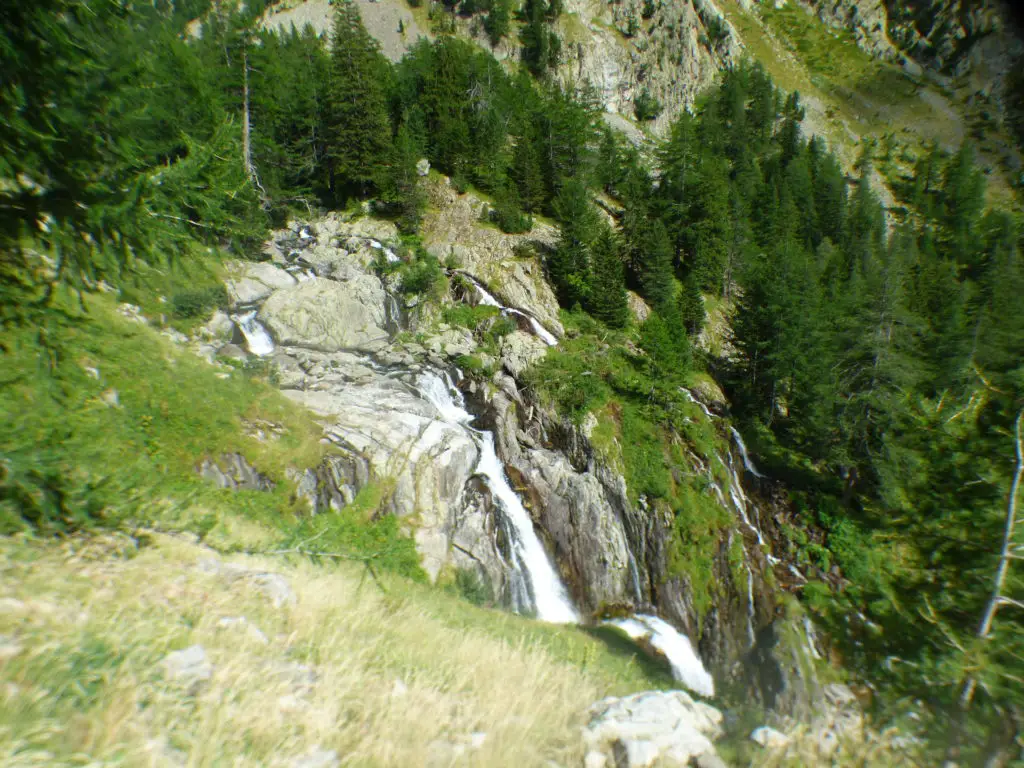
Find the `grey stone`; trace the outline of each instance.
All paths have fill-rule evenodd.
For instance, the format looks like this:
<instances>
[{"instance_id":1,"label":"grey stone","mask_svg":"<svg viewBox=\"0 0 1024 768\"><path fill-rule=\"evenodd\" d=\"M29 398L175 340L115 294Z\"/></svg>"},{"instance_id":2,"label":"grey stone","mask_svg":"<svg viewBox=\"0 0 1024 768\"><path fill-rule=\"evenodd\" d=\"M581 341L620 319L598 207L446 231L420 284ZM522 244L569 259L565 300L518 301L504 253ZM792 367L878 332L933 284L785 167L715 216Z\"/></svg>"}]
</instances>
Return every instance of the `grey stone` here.
<instances>
[{"instance_id":1,"label":"grey stone","mask_svg":"<svg viewBox=\"0 0 1024 768\"><path fill-rule=\"evenodd\" d=\"M621 698L608 698L591 707L592 719L583 732L583 740L588 753L598 753L620 768L644 768L656 764L660 765L687 766L692 759L714 751L712 740L720 736L723 717L719 711L705 704L694 701L689 695L681 691L662 692L652 691Z\"/></svg>"},{"instance_id":2,"label":"grey stone","mask_svg":"<svg viewBox=\"0 0 1024 768\"><path fill-rule=\"evenodd\" d=\"M227 314L220 310L216 310L211 317L198 331L198 335L203 338L227 341L230 340L234 332L234 323Z\"/></svg>"},{"instance_id":3,"label":"grey stone","mask_svg":"<svg viewBox=\"0 0 1024 768\"><path fill-rule=\"evenodd\" d=\"M728 766L716 752L710 751L697 756L693 763L697 768L728 768Z\"/></svg>"},{"instance_id":4,"label":"grey stone","mask_svg":"<svg viewBox=\"0 0 1024 768\"><path fill-rule=\"evenodd\" d=\"M750 739L762 747L769 749L780 749L786 747L790 740L787 735L775 729L768 726L761 726L753 731L750 736Z\"/></svg>"},{"instance_id":5,"label":"grey stone","mask_svg":"<svg viewBox=\"0 0 1024 768\"><path fill-rule=\"evenodd\" d=\"M223 454L217 462L210 458L205 459L198 469L199 474L219 487L234 490L252 490L269 491L274 489L275 483L257 470L241 454Z\"/></svg>"},{"instance_id":6,"label":"grey stone","mask_svg":"<svg viewBox=\"0 0 1024 768\"><path fill-rule=\"evenodd\" d=\"M244 361L248 359L249 355L244 349L234 344L226 344L217 350L217 357Z\"/></svg>"},{"instance_id":7,"label":"grey stone","mask_svg":"<svg viewBox=\"0 0 1024 768\"><path fill-rule=\"evenodd\" d=\"M278 343L285 346L296 346L330 352L346 349L358 349L370 351L380 348L387 340L385 303L386 296L378 277L371 275L359 275L346 282L341 283L321 278L313 278L288 289L275 292L263 305L259 313L259 319L266 324Z\"/></svg>"},{"instance_id":8,"label":"grey stone","mask_svg":"<svg viewBox=\"0 0 1024 768\"><path fill-rule=\"evenodd\" d=\"M165 678L184 687L192 696L213 676L213 666L207 659L204 648L199 645L194 645L182 650L169 653L161 662Z\"/></svg>"},{"instance_id":9,"label":"grey stone","mask_svg":"<svg viewBox=\"0 0 1024 768\"><path fill-rule=\"evenodd\" d=\"M232 262L228 267L230 278L225 282L231 307L255 304L265 299L275 291L296 285L296 279L282 268L272 263L264 262Z\"/></svg>"},{"instance_id":10,"label":"grey stone","mask_svg":"<svg viewBox=\"0 0 1024 768\"><path fill-rule=\"evenodd\" d=\"M502 337L500 349L501 360L504 367L512 376L518 378L532 365L542 358L547 352L548 347L543 341L532 335L523 331L517 330Z\"/></svg>"},{"instance_id":11,"label":"grey stone","mask_svg":"<svg viewBox=\"0 0 1024 768\"><path fill-rule=\"evenodd\" d=\"M279 608L295 604L296 597L285 577L279 574L249 568L242 565L231 563L224 563L218 559L210 557L199 561L195 567L201 572L221 578L228 584L242 581L253 585L257 591L270 599L275 608Z\"/></svg>"},{"instance_id":12,"label":"grey stone","mask_svg":"<svg viewBox=\"0 0 1024 768\"><path fill-rule=\"evenodd\" d=\"M429 161L425 158L421 158L416 164L416 171L418 176L423 177L428 176L431 167Z\"/></svg>"}]
</instances>

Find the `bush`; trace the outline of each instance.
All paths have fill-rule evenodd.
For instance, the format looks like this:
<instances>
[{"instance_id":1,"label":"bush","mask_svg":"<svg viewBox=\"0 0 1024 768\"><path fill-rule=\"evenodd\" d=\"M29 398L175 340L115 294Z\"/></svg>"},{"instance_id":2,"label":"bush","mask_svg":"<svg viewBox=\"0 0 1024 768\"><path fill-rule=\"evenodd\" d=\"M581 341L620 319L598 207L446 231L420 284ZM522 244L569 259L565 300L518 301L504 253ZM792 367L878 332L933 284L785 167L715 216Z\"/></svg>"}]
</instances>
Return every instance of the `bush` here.
<instances>
[{"instance_id":1,"label":"bush","mask_svg":"<svg viewBox=\"0 0 1024 768\"><path fill-rule=\"evenodd\" d=\"M172 315L180 319L186 319L204 316L214 309L225 307L228 302L227 292L223 284L204 288L187 290L176 293L171 298Z\"/></svg>"},{"instance_id":2,"label":"bush","mask_svg":"<svg viewBox=\"0 0 1024 768\"><path fill-rule=\"evenodd\" d=\"M429 293L443 277L443 272L437 259L421 249L417 249L416 260L406 266L402 274L401 293L406 294L422 294Z\"/></svg>"},{"instance_id":3,"label":"bush","mask_svg":"<svg viewBox=\"0 0 1024 768\"><path fill-rule=\"evenodd\" d=\"M651 94L646 87L636 98L634 102L634 112L638 121L647 121L656 119L662 113L662 106L659 100Z\"/></svg>"},{"instance_id":4,"label":"bush","mask_svg":"<svg viewBox=\"0 0 1024 768\"><path fill-rule=\"evenodd\" d=\"M513 203L498 204L491 212L490 217L502 232L509 234L517 234L531 231L533 224L532 217L524 213Z\"/></svg>"}]
</instances>

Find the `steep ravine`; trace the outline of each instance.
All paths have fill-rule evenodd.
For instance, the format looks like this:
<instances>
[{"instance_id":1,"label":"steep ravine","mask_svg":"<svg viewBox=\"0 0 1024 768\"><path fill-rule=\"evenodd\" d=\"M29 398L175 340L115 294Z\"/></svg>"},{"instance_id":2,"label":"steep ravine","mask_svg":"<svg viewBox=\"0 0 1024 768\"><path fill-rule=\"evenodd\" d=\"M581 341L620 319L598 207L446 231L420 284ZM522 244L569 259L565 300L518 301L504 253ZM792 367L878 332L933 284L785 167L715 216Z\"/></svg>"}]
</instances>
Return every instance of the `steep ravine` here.
<instances>
[{"instance_id":1,"label":"steep ravine","mask_svg":"<svg viewBox=\"0 0 1024 768\"><path fill-rule=\"evenodd\" d=\"M771 552L780 537L755 488L765 482L726 419L691 394L717 438L712 455L690 452L693 474L731 518L713 553L714 587L710 608L699 606L687 577L669 569L669 539L676 534L670 511L644 498L631 500L623 474L592 443L593 420L575 425L534 400L517 377L558 338L536 318L550 316L553 308L524 304L503 310L520 328L504 338L493 374L461 372L459 362L478 350L472 332L438 322L437 311L418 299L401 300L395 277L380 279L373 269L375 259L396 259L397 237L391 225L368 218L346 220L335 215L275 233L264 250L273 261L240 266L229 285L237 323L251 352L272 361L281 390L319 415L335 453L294 480L314 512L343 508L361 494L377 494L380 511L406 520L432 580L460 571L470 573L503 606L554 621L614 621L622 630L670 658L678 678L690 689L709 696L717 686L746 689L783 713L809 714L818 688L810 659L818 655L801 620L785 618L779 584L805 578ZM473 274L464 271L442 303L502 305ZM499 267L479 264L494 279ZM534 274L540 265L519 264L520 268Z\"/></svg>"}]
</instances>

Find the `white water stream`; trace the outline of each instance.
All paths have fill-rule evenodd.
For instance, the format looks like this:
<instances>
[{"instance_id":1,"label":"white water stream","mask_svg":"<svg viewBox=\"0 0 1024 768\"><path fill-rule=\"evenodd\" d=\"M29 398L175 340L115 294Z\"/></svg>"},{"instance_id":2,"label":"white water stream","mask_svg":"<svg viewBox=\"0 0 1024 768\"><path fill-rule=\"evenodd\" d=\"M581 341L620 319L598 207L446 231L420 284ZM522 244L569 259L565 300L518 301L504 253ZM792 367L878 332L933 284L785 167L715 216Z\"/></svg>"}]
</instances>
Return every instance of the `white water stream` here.
<instances>
[{"instance_id":1,"label":"white water stream","mask_svg":"<svg viewBox=\"0 0 1024 768\"><path fill-rule=\"evenodd\" d=\"M531 605L539 619L554 623L578 623L579 617L534 528L533 523L521 500L509 483L496 452L492 432L473 429L469 425L474 418L465 408L461 395L448 378L429 371L417 377L417 386L423 397L434 405L444 421L463 427L472 435L480 450L480 456L476 470L485 480L511 528L513 554L511 568L522 570L521 576L527 584ZM514 603L521 602L523 596L514 596Z\"/></svg>"},{"instance_id":2,"label":"white water stream","mask_svg":"<svg viewBox=\"0 0 1024 768\"><path fill-rule=\"evenodd\" d=\"M580 619L563 584L551 562L521 500L509 483L495 449L492 432L473 429L470 425L474 417L465 408L463 398L448 376L427 371L416 378L416 386L423 397L435 407L442 420L466 429L474 438L481 452L476 472L483 476L501 508L512 543L510 566L513 609L523 611L534 610L538 618L554 623L578 623ZM668 659L676 679L694 692L711 697L714 693L713 679L703 666L688 638L658 616L638 615L608 622L624 631L633 639L646 641ZM633 563L636 592L640 594L639 576Z\"/></svg>"},{"instance_id":3,"label":"white water stream","mask_svg":"<svg viewBox=\"0 0 1024 768\"><path fill-rule=\"evenodd\" d=\"M247 347L252 354L259 356L266 356L274 352L274 345L271 336L263 326L256 318L256 311L253 310L242 315L233 317L233 321L237 324L245 339Z\"/></svg>"},{"instance_id":4,"label":"white water stream","mask_svg":"<svg viewBox=\"0 0 1024 768\"><path fill-rule=\"evenodd\" d=\"M638 640L645 640L664 654L669 661L675 678L692 691L708 697L714 697L714 682L696 654L688 638L662 619L656 616L640 614L630 618L612 620L607 623L623 630L632 638Z\"/></svg>"},{"instance_id":5,"label":"white water stream","mask_svg":"<svg viewBox=\"0 0 1024 768\"><path fill-rule=\"evenodd\" d=\"M474 278L467 274L466 276L472 280L478 292L480 303L486 306L492 306L498 308L503 314L512 314L526 319L530 325L535 335L549 346L557 346L557 338L534 318L528 314L517 309L504 306Z\"/></svg>"}]
</instances>

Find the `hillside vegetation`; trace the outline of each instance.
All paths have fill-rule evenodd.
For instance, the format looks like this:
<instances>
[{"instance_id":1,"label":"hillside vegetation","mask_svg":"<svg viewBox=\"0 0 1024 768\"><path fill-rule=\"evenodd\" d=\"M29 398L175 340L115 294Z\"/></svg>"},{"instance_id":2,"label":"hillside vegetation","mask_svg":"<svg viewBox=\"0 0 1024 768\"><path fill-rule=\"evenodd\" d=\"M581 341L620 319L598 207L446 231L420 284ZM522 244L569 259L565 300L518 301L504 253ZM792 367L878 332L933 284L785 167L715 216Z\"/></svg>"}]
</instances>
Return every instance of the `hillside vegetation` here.
<instances>
[{"instance_id":1,"label":"hillside vegetation","mask_svg":"<svg viewBox=\"0 0 1024 768\"><path fill-rule=\"evenodd\" d=\"M592 88L554 82L561 3L528 0L519 11L519 65L505 66L476 44L442 32L393 63L384 57L349 0L337 2L331 49L310 30L280 33L258 27L264 4L159 3L134 8L113 1L45 0L4 10L5 81L0 87L0 353L0 518L10 639L2 671L15 705L0 715L9 760L135 759L152 739L202 765L219 761L221 744L242 762L265 763L323 746L374 763L402 764L435 750L478 750L480 764L578 763L577 727L583 706L601 695L668 683L609 637L546 627L471 606L472 585L428 590L408 524L382 512L380 487L369 486L338 514L311 518L291 479L330 451L311 417L274 390L274 369L258 362L206 364L174 346L175 330L192 331L225 303L220 264L227 257L258 260L269 227L318 210L362 206L394 221L406 242L399 263L374 267L426 304L437 303L444 270L418 240L426 197L421 158L463 192L472 186L489 197L481 222L507 233L526 233L542 217L558 224L557 242L537 252L563 312L567 338L523 376L533 397L576 425L593 418L596 451L625 478L630 503L672 522L668 573L686 577L699 621L716 611L711 549L729 523L685 449L713 440L686 389L715 376L729 399L729 409L796 522L786 530L808 582L794 588L851 678L871 685L875 718L884 723L913 708L936 761L943 752L968 762L1011 749L1024 696L1019 513L1024 412L1022 224L1005 188L992 196L974 144L951 134L882 135L841 157L843 119L867 135L903 121L939 125L947 103L793 9L765 9L759 21L730 4L729 17L747 37L752 58L733 67L645 153L605 126ZM303 546L283 563L299 601L286 611L193 569L201 544L163 535L185 531L218 552L274 558ZM298 707L305 719L270 716L259 668L282 656L324 670ZM218 673L192 697L172 695L150 672L163 655L202 640ZM252 460L272 486L269 493L216 489L197 474L204 461L233 453ZM494 42L510 37L510 5L463 2L443 10L481 18ZM697 347L711 307L730 320L722 356ZM247 629L243 655L217 623L231 608L267 636L266 646ZM876 170L888 180L894 205L879 200ZM637 319L628 291L642 297L650 317ZM202 16L202 37L185 35L187 21ZM808 101L824 122L807 125Z\"/></svg>"}]
</instances>

